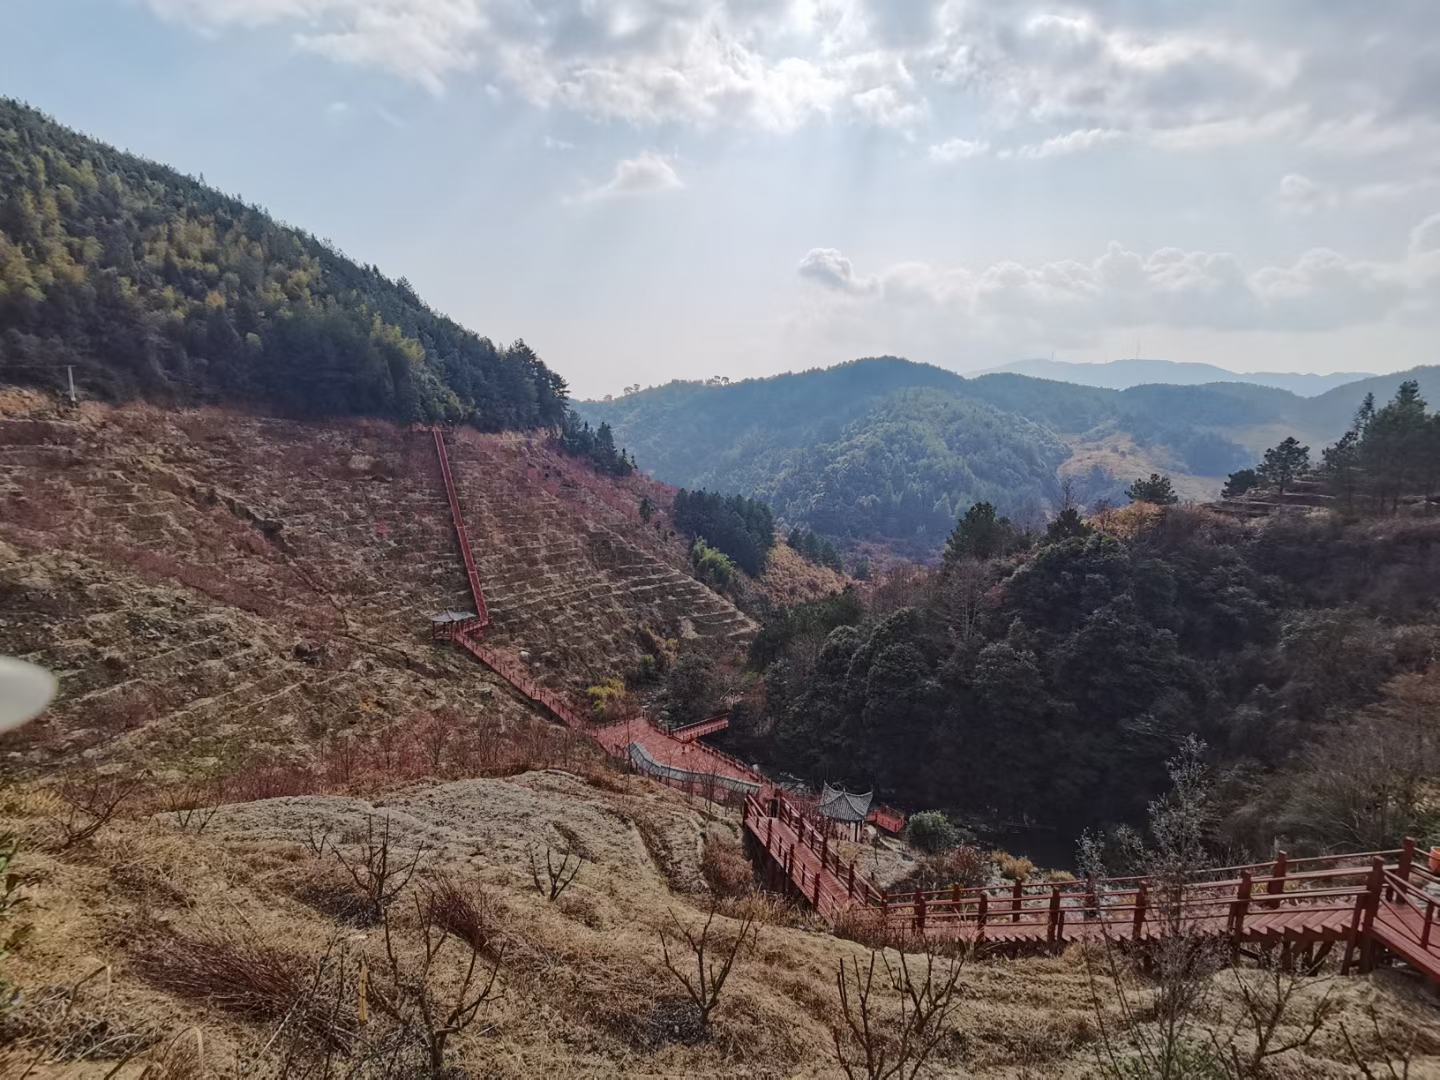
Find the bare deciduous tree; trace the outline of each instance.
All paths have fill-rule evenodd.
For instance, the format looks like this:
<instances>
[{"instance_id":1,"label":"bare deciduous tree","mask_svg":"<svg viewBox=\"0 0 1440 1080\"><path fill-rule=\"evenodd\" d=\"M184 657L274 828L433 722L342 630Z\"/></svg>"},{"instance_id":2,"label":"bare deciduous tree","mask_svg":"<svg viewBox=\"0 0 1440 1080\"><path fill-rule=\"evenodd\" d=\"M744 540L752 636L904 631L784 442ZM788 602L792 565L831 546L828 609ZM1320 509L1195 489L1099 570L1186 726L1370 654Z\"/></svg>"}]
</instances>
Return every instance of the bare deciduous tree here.
<instances>
[{"instance_id":1,"label":"bare deciduous tree","mask_svg":"<svg viewBox=\"0 0 1440 1080\"><path fill-rule=\"evenodd\" d=\"M65 809L50 818L62 834L59 845L62 851L91 838L114 819L123 804L137 792L144 778L138 776L128 779L103 777L93 774L88 780L66 783L59 788L57 794Z\"/></svg>"},{"instance_id":2,"label":"bare deciduous tree","mask_svg":"<svg viewBox=\"0 0 1440 1080\"><path fill-rule=\"evenodd\" d=\"M344 869L349 873L365 902L366 914L372 922L380 921L385 910L411 880L425 848L423 843L419 844L409 862L399 861L391 862L391 820L388 816L383 819L382 829L377 836L373 815L367 817L367 833L365 841L348 860L338 846L332 846L333 853Z\"/></svg>"},{"instance_id":3,"label":"bare deciduous tree","mask_svg":"<svg viewBox=\"0 0 1440 1080\"><path fill-rule=\"evenodd\" d=\"M963 958L939 961L933 943L924 940L924 952L913 958L900 951L894 963L884 951L872 949L867 965L840 963L836 978L844 1024L831 1029L837 1063L850 1080L910 1080L919 1074L948 1030L947 1022L956 1005ZM878 960L885 976L879 986L875 982ZM890 993L884 999L876 994L887 987Z\"/></svg>"},{"instance_id":4,"label":"bare deciduous tree","mask_svg":"<svg viewBox=\"0 0 1440 1080\"><path fill-rule=\"evenodd\" d=\"M484 1004L496 999L496 986L501 965L498 957L486 973L478 950L471 943L455 938L466 950L461 977L450 993L439 992L432 977L439 957L451 936L428 917L424 902L416 898L420 959L411 965L401 961L395 947L392 920L388 910L382 916L387 967L382 980L365 979L364 998L389 1019L407 1036L417 1040L423 1048L429 1077L436 1078L446 1076L445 1057L449 1039L471 1027Z\"/></svg>"},{"instance_id":5,"label":"bare deciduous tree","mask_svg":"<svg viewBox=\"0 0 1440 1080\"><path fill-rule=\"evenodd\" d=\"M721 994L737 957L748 941L752 949L759 938L752 908L746 910L736 933L712 936L717 908L712 904L704 924L698 932L684 926L673 911L668 912L677 940L686 943L694 962L694 974L682 969L671 953L671 933L662 927L660 934L665 967L683 987L698 1011L702 1026L708 1028L710 1016L718 1006Z\"/></svg>"}]
</instances>

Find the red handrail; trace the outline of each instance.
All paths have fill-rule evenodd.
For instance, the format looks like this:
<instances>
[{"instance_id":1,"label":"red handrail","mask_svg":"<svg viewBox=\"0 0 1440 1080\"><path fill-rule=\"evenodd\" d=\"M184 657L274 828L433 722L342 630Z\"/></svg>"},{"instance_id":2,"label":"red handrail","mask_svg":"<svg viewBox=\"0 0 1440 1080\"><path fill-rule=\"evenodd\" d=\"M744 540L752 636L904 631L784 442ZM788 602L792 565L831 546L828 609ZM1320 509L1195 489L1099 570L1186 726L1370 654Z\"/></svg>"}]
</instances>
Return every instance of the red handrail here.
<instances>
[{"instance_id":1,"label":"red handrail","mask_svg":"<svg viewBox=\"0 0 1440 1080\"><path fill-rule=\"evenodd\" d=\"M487 626L489 622L488 610L478 576L478 572L464 523L441 429L434 426L432 432L450 507L454 529L456 534L474 603L479 627Z\"/></svg>"}]
</instances>

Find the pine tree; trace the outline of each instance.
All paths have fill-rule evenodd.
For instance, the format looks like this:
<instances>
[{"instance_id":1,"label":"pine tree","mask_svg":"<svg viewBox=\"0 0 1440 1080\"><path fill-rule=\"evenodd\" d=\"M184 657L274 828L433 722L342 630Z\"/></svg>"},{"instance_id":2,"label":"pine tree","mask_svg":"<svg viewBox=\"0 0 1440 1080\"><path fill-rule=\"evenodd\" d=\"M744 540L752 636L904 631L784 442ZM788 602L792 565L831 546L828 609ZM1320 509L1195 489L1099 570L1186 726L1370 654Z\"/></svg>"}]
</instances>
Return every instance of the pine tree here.
<instances>
[{"instance_id":1,"label":"pine tree","mask_svg":"<svg viewBox=\"0 0 1440 1080\"><path fill-rule=\"evenodd\" d=\"M1003 553L1015 530L1008 519L998 516L994 506L986 501L973 505L959 521L948 538L943 559L948 564L966 556L983 560L993 558Z\"/></svg>"},{"instance_id":2,"label":"pine tree","mask_svg":"<svg viewBox=\"0 0 1440 1080\"><path fill-rule=\"evenodd\" d=\"M1170 477L1153 472L1148 479L1144 478L1138 479L1126 490L1126 495L1134 502L1142 502L1160 506L1166 506L1178 503L1179 499L1173 488Z\"/></svg>"},{"instance_id":3,"label":"pine tree","mask_svg":"<svg viewBox=\"0 0 1440 1080\"><path fill-rule=\"evenodd\" d=\"M1309 447L1303 446L1292 436L1265 452L1263 461L1256 471L1261 484L1274 488L1277 496L1283 496L1287 488L1296 480L1304 476L1310 469Z\"/></svg>"},{"instance_id":4,"label":"pine tree","mask_svg":"<svg viewBox=\"0 0 1440 1080\"><path fill-rule=\"evenodd\" d=\"M1252 468L1239 470L1230 474L1222 491L1222 498L1235 498L1243 495L1258 485L1259 481L1256 470Z\"/></svg>"}]
</instances>

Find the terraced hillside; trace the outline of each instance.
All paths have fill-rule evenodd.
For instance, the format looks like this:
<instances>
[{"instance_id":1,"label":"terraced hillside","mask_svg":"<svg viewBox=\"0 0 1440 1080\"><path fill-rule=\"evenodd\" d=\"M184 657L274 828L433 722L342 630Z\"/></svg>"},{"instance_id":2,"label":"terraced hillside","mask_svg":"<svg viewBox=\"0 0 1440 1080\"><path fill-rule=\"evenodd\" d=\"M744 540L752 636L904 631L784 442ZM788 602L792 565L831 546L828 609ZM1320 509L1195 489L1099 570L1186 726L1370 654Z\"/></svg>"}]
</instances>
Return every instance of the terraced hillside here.
<instances>
[{"instance_id":1,"label":"terraced hillside","mask_svg":"<svg viewBox=\"0 0 1440 1080\"><path fill-rule=\"evenodd\" d=\"M446 709L504 724L527 714L503 684L457 652L429 642L428 615L468 602L430 439L378 421L305 424L214 411L162 412L141 406L55 414L37 397L13 393L0 403L0 651L31 657L62 673L62 696L42 727L11 748L33 766L80 750L101 758L140 752L158 761L227 758L242 752L303 755L327 734ZM684 574L680 542L638 521L638 495L597 479L532 439L459 435L455 466L503 644L552 662L547 678L576 682L625 667L638 653L641 626L665 637L696 633L741 639L751 630L745 616Z\"/></svg>"},{"instance_id":2,"label":"terraced hillside","mask_svg":"<svg viewBox=\"0 0 1440 1080\"><path fill-rule=\"evenodd\" d=\"M451 461L492 619L492 641L529 652L552 685L596 680L639 658L641 627L663 637L699 636L742 645L755 633L755 624L728 602L684 572L684 549L665 530L648 529L638 516L638 495L616 499L614 483L589 477L524 436L484 436L467 430L455 435Z\"/></svg>"}]
</instances>

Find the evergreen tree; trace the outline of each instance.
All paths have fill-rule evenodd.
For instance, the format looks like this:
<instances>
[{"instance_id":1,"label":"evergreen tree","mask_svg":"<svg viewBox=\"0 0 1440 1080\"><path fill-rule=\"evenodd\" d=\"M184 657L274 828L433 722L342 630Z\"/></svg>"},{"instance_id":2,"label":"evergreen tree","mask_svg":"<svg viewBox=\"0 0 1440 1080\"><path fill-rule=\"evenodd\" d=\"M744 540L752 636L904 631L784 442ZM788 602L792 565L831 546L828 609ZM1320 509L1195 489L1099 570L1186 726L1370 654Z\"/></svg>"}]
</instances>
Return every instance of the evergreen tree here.
<instances>
[{"instance_id":1,"label":"evergreen tree","mask_svg":"<svg viewBox=\"0 0 1440 1080\"><path fill-rule=\"evenodd\" d=\"M1149 478L1137 479L1124 493L1134 502L1142 502L1160 506L1174 505L1179 502L1179 496L1175 493L1170 477L1153 472Z\"/></svg>"},{"instance_id":2,"label":"evergreen tree","mask_svg":"<svg viewBox=\"0 0 1440 1080\"><path fill-rule=\"evenodd\" d=\"M1262 485L1273 488L1278 496L1283 496L1287 488L1309 471L1309 448L1302 445L1292 436L1265 452L1263 461L1256 469L1257 478Z\"/></svg>"},{"instance_id":3,"label":"evergreen tree","mask_svg":"<svg viewBox=\"0 0 1440 1080\"><path fill-rule=\"evenodd\" d=\"M1245 494L1257 486L1259 481L1256 470L1252 468L1247 468L1229 474L1225 485L1222 491L1222 498L1235 498Z\"/></svg>"},{"instance_id":4,"label":"evergreen tree","mask_svg":"<svg viewBox=\"0 0 1440 1080\"><path fill-rule=\"evenodd\" d=\"M1014 536L1013 526L1007 518L998 516L994 505L985 501L973 505L957 523L947 541L943 559L948 564L965 557L987 560L1004 553L1007 545Z\"/></svg>"},{"instance_id":5,"label":"evergreen tree","mask_svg":"<svg viewBox=\"0 0 1440 1080\"><path fill-rule=\"evenodd\" d=\"M1056 543L1069 539L1088 535L1094 530L1082 518L1077 507L1067 505L1049 524L1046 531L1046 543Z\"/></svg>"}]
</instances>

